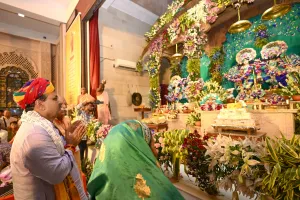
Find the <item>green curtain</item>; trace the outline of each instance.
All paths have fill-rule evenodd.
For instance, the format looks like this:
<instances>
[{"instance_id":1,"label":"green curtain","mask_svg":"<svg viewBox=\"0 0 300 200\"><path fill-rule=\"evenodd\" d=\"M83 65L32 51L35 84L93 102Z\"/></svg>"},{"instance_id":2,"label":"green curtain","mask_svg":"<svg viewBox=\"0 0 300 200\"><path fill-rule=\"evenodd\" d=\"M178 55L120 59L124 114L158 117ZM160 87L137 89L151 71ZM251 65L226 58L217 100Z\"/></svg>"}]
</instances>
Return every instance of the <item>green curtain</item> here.
<instances>
[{"instance_id":1,"label":"green curtain","mask_svg":"<svg viewBox=\"0 0 300 200\"><path fill-rule=\"evenodd\" d=\"M184 56L181 61L180 63L181 69L181 77L183 78L187 78L188 76L187 68L186 67L188 58L185 56Z\"/></svg>"},{"instance_id":2,"label":"green curtain","mask_svg":"<svg viewBox=\"0 0 300 200\"><path fill-rule=\"evenodd\" d=\"M268 21L261 21L261 14L248 20L252 22L251 28L244 32L236 34L226 34L226 42L222 45L224 45L225 57L225 61L221 69L221 74L225 73L232 67L236 64L235 57L237 53L241 50L245 48L254 48L257 53L257 58L261 58L260 54L261 48L258 48L254 45L255 41L255 34L254 29L259 25L264 24L267 28L267 32L269 36L269 42L279 40L285 41L287 43L288 47L287 55L292 54L296 54L300 55L300 3L296 3L292 5L292 10L284 16ZM233 83L224 79L222 85L226 88L230 88L235 85Z\"/></svg>"},{"instance_id":3,"label":"green curtain","mask_svg":"<svg viewBox=\"0 0 300 200\"><path fill-rule=\"evenodd\" d=\"M200 76L205 82L209 80L210 79L209 68L211 62L209 57L204 53L201 58L200 61Z\"/></svg>"}]
</instances>

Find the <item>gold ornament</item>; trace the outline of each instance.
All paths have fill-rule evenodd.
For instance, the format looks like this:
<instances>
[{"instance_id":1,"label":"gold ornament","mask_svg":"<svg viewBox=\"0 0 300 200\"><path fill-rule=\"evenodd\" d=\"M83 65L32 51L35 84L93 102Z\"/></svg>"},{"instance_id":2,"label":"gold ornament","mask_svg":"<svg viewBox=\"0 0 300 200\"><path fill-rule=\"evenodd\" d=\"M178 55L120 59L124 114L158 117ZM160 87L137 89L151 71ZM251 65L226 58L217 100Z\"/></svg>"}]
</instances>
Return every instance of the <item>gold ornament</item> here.
<instances>
[{"instance_id":1,"label":"gold ornament","mask_svg":"<svg viewBox=\"0 0 300 200\"><path fill-rule=\"evenodd\" d=\"M233 34L242 32L248 29L252 26L252 23L250 21L246 20L241 20L240 17L240 10L241 4L238 3L236 7L237 7L238 11L238 21L231 25L228 31L228 32Z\"/></svg>"},{"instance_id":2,"label":"gold ornament","mask_svg":"<svg viewBox=\"0 0 300 200\"><path fill-rule=\"evenodd\" d=\"M274 6L266 10L263 14L261 18L263 20L269 20L274 19L278 17L282 16L288 13L291 9L291 5L287 4L278 4L277 5L276 0L274 0Z\"/></svg>"},{"instance_id":3,"label":"gold ornament","mask_svg":"<svg viewBox=\"0 0 300 200\"><path fill-rule=\"evenodd\" d=\"M180 61L183 56L182 54L178 53L178 44L176 44L176 52L173 56L172 54L172 59L174 59L176 61Z\"/></svg>"}]
</instances>

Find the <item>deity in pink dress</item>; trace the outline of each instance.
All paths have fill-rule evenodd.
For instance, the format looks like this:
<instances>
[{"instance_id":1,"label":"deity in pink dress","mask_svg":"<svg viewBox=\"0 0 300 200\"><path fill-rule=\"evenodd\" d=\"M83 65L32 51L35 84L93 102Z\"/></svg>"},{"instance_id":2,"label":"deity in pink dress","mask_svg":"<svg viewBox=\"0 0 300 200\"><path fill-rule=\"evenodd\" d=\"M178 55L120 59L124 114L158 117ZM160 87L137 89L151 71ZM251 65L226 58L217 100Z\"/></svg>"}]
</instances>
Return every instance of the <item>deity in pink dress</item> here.
<instances>
[{"instance_id":1,"label":"deity in pink dress","mask_svg":"<svg viewBox=\"0 0 300 200\"><path fill-rule=\"evenodd\" d=\"M99 88L97 90L97 100L98 100L104 103L97 106L98 119L101 123L106 124L104 125L108 124L108 121L111 120L111 116L109 108L109 99L108 94L105 90L104 92L106 82L105 80L100 83Z\"/></svg>"}]
</instances>

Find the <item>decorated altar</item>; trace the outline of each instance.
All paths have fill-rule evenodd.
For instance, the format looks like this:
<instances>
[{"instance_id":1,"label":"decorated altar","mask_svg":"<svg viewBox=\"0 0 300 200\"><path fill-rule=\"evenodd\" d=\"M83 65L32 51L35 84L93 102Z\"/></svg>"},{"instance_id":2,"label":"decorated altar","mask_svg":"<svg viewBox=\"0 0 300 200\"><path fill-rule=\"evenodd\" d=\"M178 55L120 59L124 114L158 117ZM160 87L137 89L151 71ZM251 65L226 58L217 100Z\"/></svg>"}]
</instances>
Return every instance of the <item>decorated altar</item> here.
<instances>
[{"instance_id":1,"label":"decorated altar","mask_svg":"<svg viewBox=\"0 0 300 200\"><path fill-rule=\"evenodd\" d=\"M165 14L161 16L145 36L148 43L143 52L137 65L139 71L148 70L150 82L149 100L153 115L143 120L147 124L168 123L168 131L154 130L156 135L156 146L159 152L159 160L166 171L171 170L175 179L179 177L178 163L184 164L187 169L183 172L197 179L197 187L210 194L216 194L220 188L233 190L232 199L238 199L238 193L252 198L270 196L274 198L296 199L300 198L300 194L293 181L297 179L294 175L288 184L294 185L287 190L283 190L282 186L288 182L278 174L289 173L293 170L299 170L291 161L299 163L299 155L298 142L296 134L300 134L300 115L299 111L300 91L300 6L299 1L289 1L289 4L279 4L275 3L273 7L267 1L241 0L234 1L228 0L215 0L189 1L177 0L172 3ZM170 60L171 75L167 94L160 90L160 61L163 57ZM280 166L275 164L281 155L274 155L282 150L286 152L283 159L289 159ZM161 99L167 100L167 104L162 106ZM272 164L271 170L262 166Z\"/></svg>"}]
</instances>

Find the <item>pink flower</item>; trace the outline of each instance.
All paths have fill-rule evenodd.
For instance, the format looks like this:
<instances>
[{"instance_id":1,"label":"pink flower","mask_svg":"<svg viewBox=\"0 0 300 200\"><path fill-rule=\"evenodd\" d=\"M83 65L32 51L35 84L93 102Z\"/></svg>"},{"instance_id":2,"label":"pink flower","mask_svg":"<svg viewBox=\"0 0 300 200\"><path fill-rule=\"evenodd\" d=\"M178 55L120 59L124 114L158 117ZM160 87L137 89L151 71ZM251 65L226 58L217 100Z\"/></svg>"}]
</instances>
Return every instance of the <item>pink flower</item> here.
<instances>
[{"instance_id":1,"label":"pink flower","mask_svg":"<svg viewBox=\"0 0 300 200\"><path fill-rule=\"evenodd\" d=\"M156 143L154 144L155 148L159 148L161 146L160 143Z\"/></svg>"},{"instance_id":2,"label":"pink flower","mask_svg":"<svg viewBox=\"0 0 300 200\"><path fill-rule=\"evenodd\" d=\"M219 16L207 16L206 18L209 23L214 23L218 17Z\"/></svg>"},{"instance_id":3,"label":"pink flower","mask_svg":"<svg viewBox=\"0 0 300 200\"><path fill-rule=\"evenodd\" d=\"M164 147L164 143L161 143L161 147Z\"/></svg>"}]
</instances>

